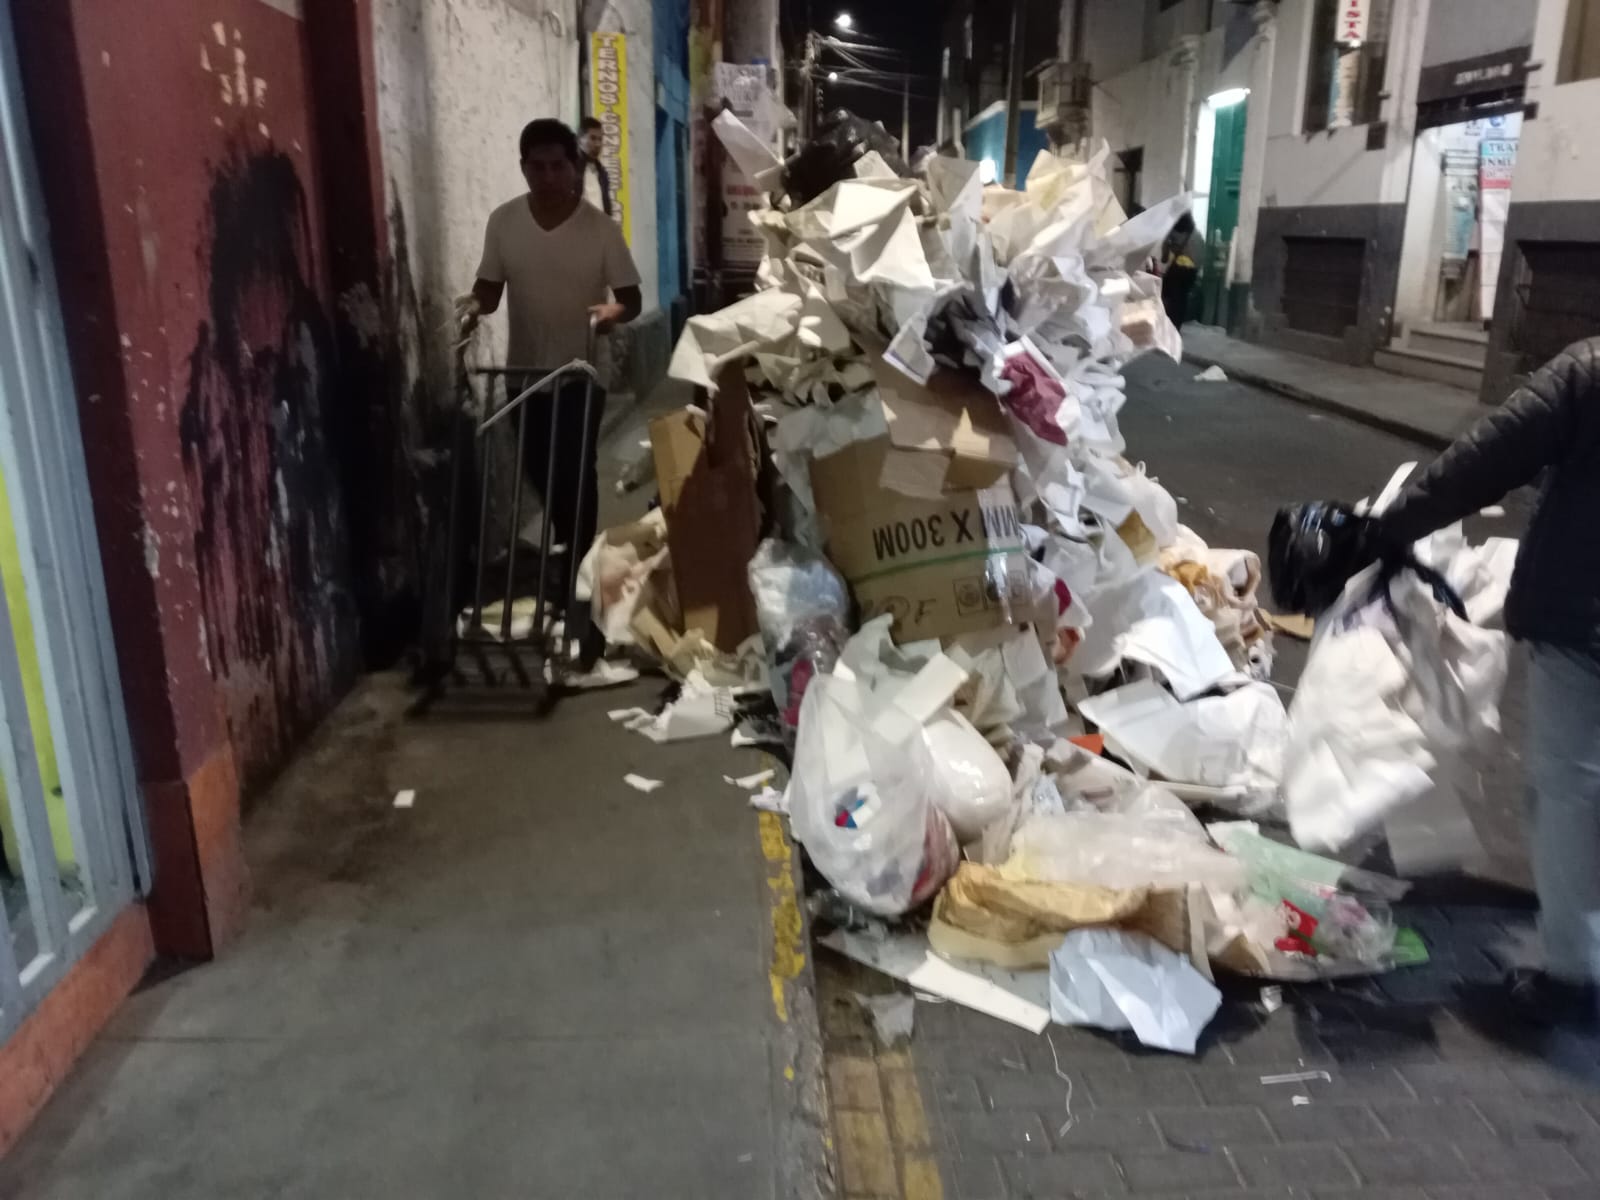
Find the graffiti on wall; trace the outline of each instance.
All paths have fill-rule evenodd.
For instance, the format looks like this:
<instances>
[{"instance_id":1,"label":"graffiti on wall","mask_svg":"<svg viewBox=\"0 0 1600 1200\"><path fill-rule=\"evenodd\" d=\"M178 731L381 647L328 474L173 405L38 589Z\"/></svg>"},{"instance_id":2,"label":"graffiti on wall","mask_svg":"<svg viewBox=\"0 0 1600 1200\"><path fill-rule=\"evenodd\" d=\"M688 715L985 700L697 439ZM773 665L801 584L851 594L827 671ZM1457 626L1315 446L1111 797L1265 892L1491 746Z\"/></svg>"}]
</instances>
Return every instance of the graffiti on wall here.
<instances>
[{"instance_id":1,"label":"graffiti on wall","mask_svg":"<svg viewBox=\"0 0 1600 1200\"><path fill-rule=\"evenodd\" d=\"M200 266L209 294L192 353L180 431L190 495L197 510L196 547L211 668L225 699L232 740L246 783L259 782L327 711L356 675L359 651L339 479L325 433L335 369L332 326L317 291L309 203L292 160L278 150L234 148L212 172Z\"/></svg>"}]
</instances>

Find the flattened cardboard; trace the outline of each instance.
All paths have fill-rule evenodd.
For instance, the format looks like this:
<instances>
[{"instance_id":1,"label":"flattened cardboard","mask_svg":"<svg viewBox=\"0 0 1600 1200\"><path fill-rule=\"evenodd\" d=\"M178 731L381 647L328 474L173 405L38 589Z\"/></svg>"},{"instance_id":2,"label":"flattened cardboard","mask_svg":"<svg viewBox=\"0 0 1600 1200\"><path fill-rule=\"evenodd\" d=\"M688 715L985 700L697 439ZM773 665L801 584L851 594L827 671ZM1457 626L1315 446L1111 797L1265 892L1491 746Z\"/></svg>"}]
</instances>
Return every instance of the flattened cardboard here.
<instances>
[{"instance_id":1,"label":"flattened cardboard","mask_svg":"<svg viewBox=\"0 0 1600 1200\"><path fill-rule=\"evenodd\" d=\"M651 422L650 434L684 632L699 629L720 651L731 652L758 630L754 602L747 580L747 566L759 543L762 516L757 491L760 451L741 363L723 371L718 395L710 402L709 418L685 408Z\"/></svg>"},{"instance_id":2,"label":"flattened cardboard","mask_svg":"<svg viewBox=\"0 0 1600 1200\"><path fill-rule=\"evenodd\" d=\"M813 489L831 560L850 583L866 619L887 613L894 615L897 642L950 637L1005 625L1030 602L1031 589L1021 526L1006 467L993 458L961 460L966 478L992 476L992 484L981 490L948 490L948 473L956 461L944 452L899 450L886 438L876 438L811 462ZM920 459L947 473L947 490L931 495L911 495L885 486L887 462Z\"/></svg>"}]
</instances>

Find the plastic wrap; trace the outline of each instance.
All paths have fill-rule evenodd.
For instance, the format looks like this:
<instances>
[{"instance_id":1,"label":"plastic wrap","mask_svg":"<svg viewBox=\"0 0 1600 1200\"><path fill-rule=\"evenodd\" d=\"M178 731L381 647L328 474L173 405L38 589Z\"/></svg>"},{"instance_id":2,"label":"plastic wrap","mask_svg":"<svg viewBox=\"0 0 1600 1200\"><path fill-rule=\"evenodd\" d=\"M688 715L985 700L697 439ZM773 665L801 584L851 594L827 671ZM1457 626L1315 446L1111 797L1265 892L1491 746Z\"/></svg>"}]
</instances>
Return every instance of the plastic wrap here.
<instances>
[{"instance_id":1,"label":"plastic wrap","mask_svg":"<svg viewBox=\"0 0 1600 1200\"><path fill-rule=\"evenodd\" d=\"M849 636L850 600L844 582L826 559L810 550L773 539L762 542L747 568L768 661L768 675L775 702L787 728L797 728L806 689L814 678L831 673Z\"/></svg>"},{"instance_id":2,"label":"plastic wrap","mask_svg":"<svg viewBox=\"0 0 1600 1200\"><path fill-rule=\"evenodd\" d=\"M1225 894L1244 887L1247 879L1242 863L1207 844L1178 821L1117 813L1072 812L1060 817L1034 816L1025 821L1013 836L1010 867L1029 878L1050 882L1093 884L1118 890L1141 887L1180 888L1194 883Z\"/></svg>"}]
</instances>

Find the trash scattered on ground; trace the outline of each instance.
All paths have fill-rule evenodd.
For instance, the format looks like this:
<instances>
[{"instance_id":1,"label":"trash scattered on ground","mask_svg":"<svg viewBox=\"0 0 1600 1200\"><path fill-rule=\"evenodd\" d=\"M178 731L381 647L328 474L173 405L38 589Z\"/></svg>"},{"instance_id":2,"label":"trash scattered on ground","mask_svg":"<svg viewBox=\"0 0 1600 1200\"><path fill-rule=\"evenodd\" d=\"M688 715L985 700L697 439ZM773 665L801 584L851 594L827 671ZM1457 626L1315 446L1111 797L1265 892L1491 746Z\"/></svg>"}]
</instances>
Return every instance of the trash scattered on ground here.
<instances>
[{"instance_id":1,"label":"trash scattered on ground","mask_svg":"<svg viewBox=\"0 0 1600 1200\"><path fill-rule=\"evenodd\" d=\"M724 776L724 783L748 792L757 788L762 788L773 780L776 776L777 772L776 768L771 768L742 777Z\"/></svg>"},{"instance_id":2,"label":"trash scattered on ground","mask_svg":"<svg viewBox=\"0 0 1600 1200\"><path fill-rule=\"evenodd\" d=\"M1228 382L1228 377L1223 368L1217 365L1213 365L1195 375L1194 382Z\"/></svg>"},{"instance_id":3,"label":"trash scattered on ground","mask_svg":"<svg viewBox=\"0 0 1600 1200\"><path fill-rule=\"evenodd\" d=\"M1068 934L1051 956L1050 983L1052 1019L1065 1025L1085 1025L1108 1030L1132 1030L1144 1046L1193 1055L1201 1032L1221 1005L1221 993L1188 959L1147 936L1118 930L1085 929Z\"/></svg>"},{"instance_id":4,"label":"trash scattered on ground","mask_svg":"<svg viewBox=\"0 0 1600 1200\"><path fill-rule=\"evenodd\" d=\"M1270 1086L1320 1081L1332 1083L1332 1077L1330 1073L1324 1070L1313 1070L1293 1073L1266 1075L1259 1077L1262 1085Z\"/></svg>"},{"instance_id":5,"label":"trash scattered on ground","mask_svg":"<svg viewBox=\"0 0 1600 1200\"><path fill-rule=\"evenodd\" d=\"M735 721L735 704L729 689L712 687L697 668L686 682L679 697L656 714L640 708L613 710L608 714L609 718L657 743L675 742L717 735L732 729Z\"/></svg>"},{"instance_id":6,"label":"trash scattered on ground","mask_svg":"<svg viewBox=\"0 0 1600 1200\"><path fill-rule=\"evenodd\" d=\"M944 959L931 951L925 937L910 933L889 933L881 939L841 929L821 939L820 944L853 960L880 971L915 988L947 999L1035 1033L1042 1033L1050 1021L1048 971L1013 972L975 964L961 964Z\"/></svg>"},{"instance_id":7,"label":"trash scattered on ground","mask_svg":"<svg viewBox=\"0 0 1600 1200\"><path fill-rule=\"evenodd\" d=\"M417 799L417 792L413 789L404 789L396 793L392 806L398 809L409 809L414 807Z\"/></svg>"},{"instance_id":8,"label":"trash scattered on ground","mask_svg":"<svg viewBox=\"0 0 1600 1200\"><path fill-rule=\"evenodd\" d=\"M1178 515L1215 506L1174 497L1121 434L1125 363L1142 352L1183 353L1147 264L1191 201L1183 194L1127 217L1117 200L1105 145L1078 159L1041 152L1018 189L983 184L978 163L932 155L912 174L880 128L841 112L785 163L728 112L712 123L730 158L769 200L748 217L768 249L753 294L687 321L669 373L697 389L696 402L652 423L650 449L662 507L641 521L601 533L584 564L581 585L610 644L680 685L664 708L613 711L612 719L659 743L718 735L793 762L782 792L771 770L727 779L764 812L789 812L795 837L826 885L807 900L829 947L928 993L1039 1033L1052 1020L1132 1030L1147 1044L1190 1054L1220 1002L1217 972L1279 983L1382 972L1426 960L1426 947L1389 914L1404 885L1280 843L1283 820L1306 851L1326 852L1386 829L1405 862L1466 854L1462 840L1429 850L1418 816L1454 818L1470 745L1493 729L1504 671L1504 635L1494 631L1515 544L1469 547L1456 529L1401 555L1379 544L1369 506L1307 505L1282 515L1269 542L1276 617L1261 607L1262 562L1251 550L1209 547ZM1313 641L1307 673L1288 710L1272 682L1277 634ZM899 995L885 1019L909 1035L911 998ZM1259 1005L1273 1012L1283 993L1265 988Z\"/></svg>"},{"instance_id":9,"label":"trash scattered on ground","mask_svg":"<svg viewBox=\"0 0 1600 1200\"><path fill-rule=\"evenodd\" d=\"M914 1029L915 1009L915 1000L912 995L897 993L870 995L855 993L856 1001L868 1015L879 1043L886 1048L891 1048L911 1038Z\"/></svg>"},{"instance_id":10,"label":"trash scattered on ground","mask_svg":"<svg viewBox=\"0 0 1600 1200\"><path fill-rule=\"evenodd\" d=\"M623 781L630 787L637 791L647 794L652 793L664 786L662 781L648 778L635 774L626 774Z\"/></svg>"},{"instance_id":11,"label":"trash scattered on ground","mask_svg":"<svg viewBox=\"0 0 1600 1200\"><path fill-rule=\"evenodd\" d=\"M769 786L749 797L750 806L759 811L763 811L785 816L789 815L787 791L779 791Z\"/></svg>"}]
</instances>

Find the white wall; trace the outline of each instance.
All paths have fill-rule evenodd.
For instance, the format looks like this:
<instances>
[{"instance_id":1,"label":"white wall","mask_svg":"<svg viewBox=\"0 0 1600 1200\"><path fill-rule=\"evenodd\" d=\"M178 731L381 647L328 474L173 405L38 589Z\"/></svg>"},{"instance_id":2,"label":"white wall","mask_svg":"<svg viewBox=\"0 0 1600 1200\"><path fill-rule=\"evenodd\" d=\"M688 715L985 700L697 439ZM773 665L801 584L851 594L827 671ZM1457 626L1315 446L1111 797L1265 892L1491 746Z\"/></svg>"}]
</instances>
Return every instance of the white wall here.
<instances>
[{"instance_id":1,"label":"white wall","mask_svg":"<svg viewBox=\"0 0 1600 1200\"><path fill-rule=\"evenodd\" d=\"M1263 173L1262 205L1276 207L1404 203L1409 188L1418 83L1430 0L1394 0L1381 118L1387 126L1385 148L1368 151L1368 126L1302 134L1311 47L1309 20L1314 0L1283 0L1278 18L1266 161Z\"/></svg>"},{"instance_id":2,"label":"white wall","mask_svg":"<svg viewBox=\"0 0 1600 1200\"><path fill-rule=\"evenodd\" d=\"M1147 23L1141 12L1146 7L1154 13L1154 0L1088 0L1086 7L1085 57L1096 81L1115 77L1134 67L1146 58ZM1064 60L1070 58L1071 27L1074 0L1062 0L1059 55Z\"/></svg>"},{"instance_id":3,"label":"white wall","mask_svg":"<svg viewBox=\"0 0 1600 1200\"><path fill-rule=\"evenodd\" d=\"M373 11L378 114L388 213L404 223L404 244L399 244L399 226L391 226L395 258L409 271L418 302L419 371L438 371L448 352L448 319L453 298L470 290L481 253L486 220L494 207L527 190L519 168L518 140L523 125L538 116L552 116L574 123L579 113L575 5L546 0L374 0ZM506 346L502 313L492 330L498 350Z\"/></svg>"},{"instance_id":4,"label":"white wall","mask_svg":"<svg viewBox=\"0 0 1600 1200\"><path fill-rule=\"evenodd\" d=\"M1193 67L1174 66L1169 56L1151 59L1099 84L1093 91L1093 136L1105 138L1114 150L1144 147L1144 161L1141 199L1148 206L1184 189L1186 180L1185 142L1190 129L1189 109L1192 98Z\"/></svg>"},{"instance_id":5,"label":"white wall","mask_svg":"<svg viewBox=\"0 0 1600 1200\"><path fill-rule=\"evenodd\" d=\"M1555 85L1567 12L1567 0L1544 0L1540 7L1531 61L1541 65L1529 79L1528 100L1539 104L1538 119L1524 123L1513 191L1513 203L1600 199L1600 160L1595 135L1600 104L1600 79Z\"/></svg>"}]
</instances>

